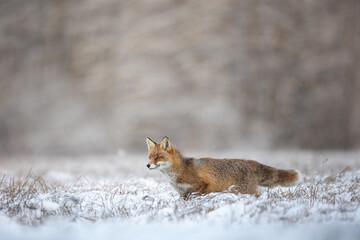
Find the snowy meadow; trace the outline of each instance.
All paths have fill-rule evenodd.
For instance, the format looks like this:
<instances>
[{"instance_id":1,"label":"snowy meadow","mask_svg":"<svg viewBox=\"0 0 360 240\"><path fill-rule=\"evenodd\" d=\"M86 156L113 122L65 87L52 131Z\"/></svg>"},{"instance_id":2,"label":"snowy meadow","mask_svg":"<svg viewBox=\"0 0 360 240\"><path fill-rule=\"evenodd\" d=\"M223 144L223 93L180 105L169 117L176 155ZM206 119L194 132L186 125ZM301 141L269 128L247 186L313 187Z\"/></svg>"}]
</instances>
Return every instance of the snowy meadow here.
<instances>
[{"instance_id":1,"label":"snowy meadow","mask_svg":"<svg viewBox=\"0 0 360 240\"><path fill-rule=\"evenodd\" d=\"M142 155L128 155L122 152L115 156L67 157L0 157L0 239L159 239L194 239L199 237L209 239L290 239L359 239L360 233L360 151L344 152L272 151L248 152L219 152L205 155L216 157L236 157L256 160L264 164L283 169L298 169L302 174L301 182L291 187L260 188L260 197L227 192L210 194L202 196L192 196L186 201L180 198L159 171L148 171L146 152ZM206 154L188 154L184 155L200 157Z\"/></svg>"}]
</instances>

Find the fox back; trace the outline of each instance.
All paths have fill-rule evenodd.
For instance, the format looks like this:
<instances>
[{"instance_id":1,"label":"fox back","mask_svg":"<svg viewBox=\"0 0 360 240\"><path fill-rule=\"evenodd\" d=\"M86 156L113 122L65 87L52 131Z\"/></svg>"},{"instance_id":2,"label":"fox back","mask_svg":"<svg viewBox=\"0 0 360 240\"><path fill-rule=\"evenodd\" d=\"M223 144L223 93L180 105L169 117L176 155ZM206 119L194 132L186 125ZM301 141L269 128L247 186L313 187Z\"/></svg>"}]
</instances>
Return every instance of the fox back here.
<instances>
[{"instance_id":1,"label":"fox back","mask_svg":"<svg viewBox=\"0 0 360 240\"><path fill-rule=\"evenodd\" d=\"M152 170L156 169L160 170L168 179L171 185L179 192L180 196L185 198L190 194L194 192L205 194L212 192L222 192L230 188L234 191L246 194L257 194L258 185L271 187L279 185L284 186L292 185L300 179L300 173L296 170L282 170L264 165L252 160L236 159L223 159L203 158L197 159L184 157L181 152L172 145L166 136L160 143L156 143L149 138L146 139L149 156L149 160L147 167Z\"/></svg>"}]
</instances>

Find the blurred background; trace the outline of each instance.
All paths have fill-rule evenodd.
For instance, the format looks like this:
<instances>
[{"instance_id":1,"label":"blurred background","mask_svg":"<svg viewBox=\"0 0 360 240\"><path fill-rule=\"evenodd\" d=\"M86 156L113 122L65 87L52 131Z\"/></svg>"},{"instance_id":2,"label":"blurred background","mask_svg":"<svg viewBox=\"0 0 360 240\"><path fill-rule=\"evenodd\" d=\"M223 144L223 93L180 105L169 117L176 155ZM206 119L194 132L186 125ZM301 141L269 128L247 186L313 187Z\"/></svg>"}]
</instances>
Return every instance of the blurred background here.
<instances>
[{"instance_id":1,"label":"blurred background","mask_svg":"<svg viewBox=\"0 0 360 240\"><path fill-rule=\"evenodd\" d=\"M63 0L13 0L0 2L0 154L102 154L113 153L121 149L128 152L146 152L145 136L158 141L166 134L175 145L187 150L216 150L248 148L353 149L360 147L360 0L272 0L196 0L102 0L75 1Z\"/></svg>"}]
</instances>

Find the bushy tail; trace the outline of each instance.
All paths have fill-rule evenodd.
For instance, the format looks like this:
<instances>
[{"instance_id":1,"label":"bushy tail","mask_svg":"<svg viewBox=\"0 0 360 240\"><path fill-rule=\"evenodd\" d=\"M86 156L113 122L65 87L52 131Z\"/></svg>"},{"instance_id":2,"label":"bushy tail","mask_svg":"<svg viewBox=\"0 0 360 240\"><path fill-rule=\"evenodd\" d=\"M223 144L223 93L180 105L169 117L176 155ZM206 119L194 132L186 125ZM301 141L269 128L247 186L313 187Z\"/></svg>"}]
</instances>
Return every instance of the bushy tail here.
<instances>
[{"instance_id":1,"label":"bushy tail","mask_svg":"<svg viewBox=\"0 0 360 240\"><path fill-rule=\"evenodd\" d=\"M300 178L301 177L301 173L299 171L295 170L282 170L274 168L264 165L260 164L262 165L259 168L259 185L272 187L273 186L288 186L292 185L297 182Z\"/></svg>"}]
</instances>

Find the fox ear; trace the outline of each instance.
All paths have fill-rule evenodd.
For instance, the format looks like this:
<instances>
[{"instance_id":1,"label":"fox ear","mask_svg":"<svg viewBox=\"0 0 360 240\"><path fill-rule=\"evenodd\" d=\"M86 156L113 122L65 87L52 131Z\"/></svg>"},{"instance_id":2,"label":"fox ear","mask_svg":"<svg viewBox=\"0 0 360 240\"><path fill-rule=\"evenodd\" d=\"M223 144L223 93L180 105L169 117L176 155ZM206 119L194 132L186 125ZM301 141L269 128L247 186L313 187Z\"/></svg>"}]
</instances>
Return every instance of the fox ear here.
<instances>
[{"instance_id":1,"label":"fox ear","mask_svg":"<svg viewBox=\"0 0 360 240\"><path fill-rule=\"evenodd\" d=\"M160 145L162 149L167 150L171 148L171 144L168 138L168 137L165 136L161 142Z\"/></svg>"},{"instance_id":2,"label":"fox ear","mask_svg":"<svg viewBox=\"0 0 360 240\"><path fill-rule=\"evenodd\" d=\"M148 137L147 136L146 141L148 149L149 152L154 146L155 148L156 143Z\"/></svg>"}]
</instances>

